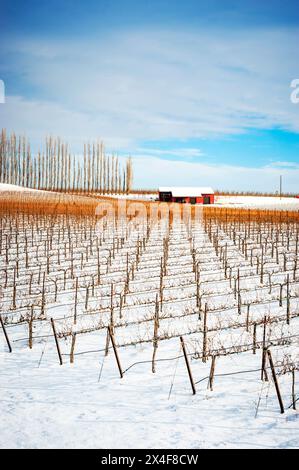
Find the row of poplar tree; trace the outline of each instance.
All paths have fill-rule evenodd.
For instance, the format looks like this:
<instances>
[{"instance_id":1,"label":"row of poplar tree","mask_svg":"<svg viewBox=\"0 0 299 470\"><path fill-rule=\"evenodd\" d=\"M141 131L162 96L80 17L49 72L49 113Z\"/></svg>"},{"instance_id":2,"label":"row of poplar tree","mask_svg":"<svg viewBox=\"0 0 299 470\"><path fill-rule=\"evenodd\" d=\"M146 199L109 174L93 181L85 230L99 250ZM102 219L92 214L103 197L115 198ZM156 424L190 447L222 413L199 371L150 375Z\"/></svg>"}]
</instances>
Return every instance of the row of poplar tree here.
<instances>
[{"instance_id":1,"label":"row of poplar tree","mask_svg":"<svg viewBox=\"0 0 299 470\"><path fill-rule=\"evenodd\" d=\"M132 158L128 157L122 165L116 155L105 155L103 143L99 142L84 144L83 155L78 156L71 154L68 144L63 142L60 138L47 137L45 143L44 150L33 154L28 140L22 136L16 136L13 132L9 135L2 128L0 139L0 183L13 184L35 189L71 192L97 192L102 194L123 193L128 193L132 190L133 177Z\"/></svg>"}]
</instances>

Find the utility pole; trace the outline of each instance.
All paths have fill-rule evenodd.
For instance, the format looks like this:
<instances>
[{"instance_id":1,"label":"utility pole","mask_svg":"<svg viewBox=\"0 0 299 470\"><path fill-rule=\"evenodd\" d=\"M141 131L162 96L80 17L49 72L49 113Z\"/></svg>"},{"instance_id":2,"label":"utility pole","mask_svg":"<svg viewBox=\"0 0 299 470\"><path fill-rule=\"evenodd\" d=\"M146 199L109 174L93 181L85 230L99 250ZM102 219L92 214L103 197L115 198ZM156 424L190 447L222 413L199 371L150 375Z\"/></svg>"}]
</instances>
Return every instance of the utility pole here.
<instances>
[{"instance_id":1,"label":"utility pole","mask_svg":"<svg viewBox=\"0 0 299 470\"><path fill-rule=\"evenodd\" d=\"M282 175L280 175L280 200L282 197Z\"/></svg>"}]
</instances>

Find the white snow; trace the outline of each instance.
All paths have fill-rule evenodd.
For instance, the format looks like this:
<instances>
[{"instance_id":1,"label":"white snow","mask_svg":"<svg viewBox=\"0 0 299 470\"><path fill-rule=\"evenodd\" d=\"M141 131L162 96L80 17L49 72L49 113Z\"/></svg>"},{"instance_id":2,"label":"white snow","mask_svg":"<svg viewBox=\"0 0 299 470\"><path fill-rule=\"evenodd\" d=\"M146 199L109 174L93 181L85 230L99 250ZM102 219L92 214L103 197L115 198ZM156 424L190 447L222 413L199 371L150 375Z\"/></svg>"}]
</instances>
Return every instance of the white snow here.
<instances>
[{"instance_id":1,"label":"white snow","mask_svg":"<svg viewBox=\"0 0 299 470\"><path fill-rule=\"evenodd\" d=\"M28 192L43 193L48 191L29 188L17 185L2 183L0 183L0 193L3 192Z\"/></svg>"},{"instance_id":2,"label":"white snow","mask_svg":"<svg viewBox=\"0 0 299 470\"><path fill-rule=\"evenodd\" d=\"M163 240L157 228L153 228L130 287L126 305L120 318L119 308L115 307L115 335L123 371L130 367L120 379L112 349L105 358L106 328L77 335L74 364L69 364L70 336L59 338L64 364L59 365L49 318L54 316L58 334L104 324L110 319L109 296L111 281L118 293L122 285L127 252L135 258L136 239L141 235L131 225L125 244L114 257L107 273L104 263L111 240L107 236L101 245L102 267L101 285L95 287L95 295L91 296L88 313L84 310L85 288L80 287L77 325L73 327L74 281L68 277L64 288L61 268L70 261L63 253L66 248L61 234L53 227L53 249L59 236L61 247L60 272L57 263L57 254L53 257L49 277L46 310L47 319L34 322L32 351L28 347L28 326L26 322L14 324L20 314L28 314L28 274L34 274L31 298L39 313L40 290L36 280L38 273L33 246L27 272L20 270L16 310L11 309L12 279L10 272L7 288L2 291L1 308L13 349L9 354L0 330L1 391L2 403L0 426L0 447L19 448L192 448L299 448L299 412L291 409L291 374L280 375L278 379L286 411L280 414L273 381L265 382L260 381L261 350L254 354L250 351L216 358L214 391L206 390L211 361L204 363L190 354L202 349L202 319L198 318L195 295L196 290L188 234L184 225L171 233L164 296L163 314L160 319L159 334L183 334L195 382L200 381L196 386L197 394L193 397L178 337L159 341L155 375L151 371L154 300L159 287L159 277ZM220 329L209 332L209 348L227 348L252 343L252 328L248 333L237 325L245 322L245 301L252 302L251 317L258 322L267 314L274 318L283 316L283 322L273 323L268 330L271 339L297 335L299 319L298 278L290 284L292 318L289 326L285 322L285 298L282 306L278 306L279 283L286 281L282 254L286 252L286 238L277 240L280 256L278 265L272 256L270 242L264 254L265 271L272 273L272 287L270 291L266 274L262 285L255 269L245 257L224 230L219 232L222 246L228 246L234 276L240 268L243 305L241 316L237 312L236 301L228 279L224 278L222 265L208 236L199 225L193 233L201 279L201 291L209 305L208 326ZM275 363L286 353L298 359L298 338L292 344L271 348ZM75 267L76 272L88 276L96 267L96 250L92 249L80 270L80 256ZM292 275L296 235L291 231L287 272ZM24 234L19 225L19 270L23 262ZM40 230L35 235L34 245L41 243L39 259L44 261L42 249L44 245ZM59 279L58 302L53 301L53 281ZM77 249L85 254L90 241L83 238ZM254 233L250 234L257 254L260 249ZM263 329L259 324L256 338L261 341ZM298 372L296 372L296 392L298 396ZM31 231L27 230L26 234L28 245ZM1 263L6 258L3 249Z\"/></svg>"},{"instance_id":3,"label":"white snow","mask_svg":"<svg viewBox=\"0 0 299 470\"><path fill-rule=\"evenodd\" d=\"M16 185L1 183L0 184L0 192L15 191L31 191L31 189Z\"/></svg>"},{"instance_id":4,"label":"white snow","mask_svg":"<svg viewBox=\"0 0 299 470\"><path fill-rule=\"evenodd\" d=\"M75 357L75 363L59 366L53 339L49 339L40 367L39 362L44 346L36 344L31 352L22 344L11 354L2 352L1 390L2 404L0 427L1 447L20 448L167 448L299 448L299 413L289 409L284 415L280 415L273 385L261 384L258 372L226 377L215 377L214 392L207 391L207 380L197 385L197 395L192 396L183 357L178 360L157 363L157 372L152 375L150 363L137 365L128 371L123 379L119 378L115 360L111 351L106 359L100 352ZM260 367L260 354L245 353L238 356L220 359L216 366L216 373L237 372L243 370L253 370ZM152 348L128 347L119 350L121 362L124 368L137 361L150 360ZM94 334L78 340L78 346L82 351L103 348L105 341L105 335ZM175 357L180 352L178 339L160 344L157 358ZM199 380L208 375L210 363L204 364L192 360L192 368L195 380ZM280 383L286 405L290 402L290 377L283 377ZM254 416L260 395L261 399L257 417ZM99 375L104 360L104 364L100 380ZM169 399L169 392L174 379L174 383Z\"/></svg>"},{"instance_id":5,"label":"white snow","mask_svg":"<svg viewBox=\"0 0 299 470\"><path fill-rule=\"evenodd\" d=\"M291 197L286 197L256 196L235 196L232 195L228 196L215 196L215 205L220 205L226 207L254 208L265 209L297 210L299 210L299 198Z\"/></svg>"}]
</instances>

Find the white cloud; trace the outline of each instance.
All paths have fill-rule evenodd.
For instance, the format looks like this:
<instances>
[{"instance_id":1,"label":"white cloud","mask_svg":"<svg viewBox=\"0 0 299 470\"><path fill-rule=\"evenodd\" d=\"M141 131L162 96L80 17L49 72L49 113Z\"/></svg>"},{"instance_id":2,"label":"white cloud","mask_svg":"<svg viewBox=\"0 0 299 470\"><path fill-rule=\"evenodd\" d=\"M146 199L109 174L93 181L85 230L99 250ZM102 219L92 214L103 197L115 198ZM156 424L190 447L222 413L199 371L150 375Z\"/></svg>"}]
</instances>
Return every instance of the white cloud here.
<instances>
[{"instance_id":1,"label":"white cloud","mask_svg":"<svg viewBox=\"0 0 299 470\"><path fill-rule=\"evenodd\" d=\"M39 100L30 101L19 96L7 96L5 105L1 106L0 111L1 126L9 130L13 130L17 133L27 135L35 148L39 147L45 136L48 135L59 136L70 142L72 151L77 152L82 151L82 143L91 140L105 140L105 145L113 149L126 148L132 144L131 140L125 137L118 137L108 133L104 136L99 125L99 120L95 121L86 113L82 111L73 111L62 105L47 101Z\"/></svg>"},{"instance_id":2,"label":"white cloud","mask_svg":"<svg viewBox=\"0 0 299 470\"><path fill-rule=\"evenodd\" d=\"M253 168L229 165L211 165L200 162L188 162L182 161L186 153L188 157L201 155L200 149L192 148L182 148L168 151L138 147L134 147L134 141L127 139L118 139L112 136L110 140L106 138L106 145L116 149L129 149L132 145L134 160L134 187L154 188L165 185L210 185L218 189L243 190L277 191L279 182L279 175L283 175L285 189L290 192L298 192L299 170L298 164L286 161L274 162L260 168ZM8 98L6 105L6 118L13 123L15 119L15 109L18 109L18 117L24 126L19 129L20 132L29 134L25 123L35 122L30 134L34 142L40 143L40 136L48 133L46 129L51 129L53 135L61 134L60 130L63 125L65 130L64 135L73 135L71 149L81 151L81 142L101 135L97 131L96 124L88 120L88 115L79 112L75 113L67 110L61 106L45 102L28 102L19 97ZM182 159L181 161L163 159L165 153ZM40 115L40 120L36 118Z\"/></svg>"},{"instance_id":3,"label":"white cloud","mask_svg":"<svg viewBox=\"0 0 299 470\"><path fill-rule=\"evenodd\" d=\"M299 163L288 161L274 161L276 162L272 162L266 167L273 168L280 168L299 169Z\"/></svg>"},{"instance_id":4,"label":"white cloud","mask_svg":"<svg viewBox=\"0 0 299 470\"><path fill-rule=\"evenodd\" d=\"M37 143L47 134L59 135L70 142L73 151L80 152L83 141L99 138L104 139L107 147L116 151L136 152L138 156L135 160L136 186L156 186L164 184L212 185L219 188L243 189L275 190L280 173L284 174L288 191L297 191L298 168L274 164L261 168L251 168L223 165L214 166L205 164L162 160L167 155L183 159L202 156L201 149L185 147L183 142L191 138L221 137L246 132L248 128L271 128L275 126L299 132L299 108L290 101L290 81L298 75L297 48L298 29L277 29L265 30L261 29L230 31L225 30L169 31L149 30L121 33L85 40L28 41L24 39L10 43L8 52L19 58L9 73L18 75L22 70L22 89L28 88L36 93L26 96L7 96L6 104L0 107L1 127L25 133ZM180 138L182 149L144 149L140 141Z\"/></svg>"},{"instance_id":5,"label":"white cloud","mask_svg":"<svg viewBox=\"0 0 299 470\"><path fill-rule=\"evenodd\" d=\"M166 150L167 149L149 148L138 147L133 151L134 155L148 155L157 156L164 157L162 156L176 157L181 159L196 158L204 156L205 155L199 148L182 147L174 149L170 148Z\"/></svg>"},{"instance_id":6,"label":"white cloud","mask_svg":"<svg viewBox=\"0 0 299 470\"><path fill-rule=\"evenodd\" d=\"M216 189L231 190L265 191L274 192L279 189L279 180L281 174L283 177L283 187L285 191L294 193L298 192L299 168L278 168L267 166L256 168L228 165L209 165L204 163L177 161L171 161L145 155L142 157L134 158L133 161L135 187L141 187L156 188L160 186L176 185L181 186L211 186Z\"/></svg>"},{"instance_id":7,"label":"white cloud","mask_svg":"<svg viewBox=\"0 0 299 470\"><path fill-rule=\"evenodd\" d=\"M30 133L35 130L36 124L47 133L58 127L55 121L55 106L59 125L59 133L69 139L77 138L77 124L82 120L82 129L110 140L143 140L148 139L207 137L240 133L251 127L264 128L278 126L299 132L299 121L298 108L290 102L290 81L297 75L298 69L296 65L298 29L224 31L211 29L194 31L133 31L86 40L28 41L24 40L10 44L10 52L19 53L19 62L17 66L22 68L23 86L28 83L31 89L38 89L39 103L44 95L52 105L46 102L39 108L37 101L34 116L27 117L27 111L35 97L12 100L9 109L11 119L1 109L2 121L8 121L7 127L26 129ZM44 114L45 106L50 106L51 122ZM72 114L75 124L72 131Z\"/></svg>"}]
</instances>

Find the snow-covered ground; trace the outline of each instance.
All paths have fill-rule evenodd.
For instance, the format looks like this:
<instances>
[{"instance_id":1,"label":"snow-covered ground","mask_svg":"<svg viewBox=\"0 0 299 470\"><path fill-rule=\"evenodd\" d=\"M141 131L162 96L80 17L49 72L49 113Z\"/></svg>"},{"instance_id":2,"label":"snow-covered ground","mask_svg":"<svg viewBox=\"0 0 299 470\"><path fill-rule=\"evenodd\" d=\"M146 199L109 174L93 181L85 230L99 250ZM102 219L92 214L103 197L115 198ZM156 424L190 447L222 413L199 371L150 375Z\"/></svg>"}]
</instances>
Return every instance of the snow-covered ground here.
<instances>
[{"instance_id":1,"label":"snow-covered ground","mask_svg":"<svg viewBox=\"0 0 299 470\"><path fill-rule=\"evenodd\" d=\"M9 354L2 331L0 335L1 386L2 406L0 425L0 447L23 448L216 448L299 448L299 412L292 409L292 377L290 373L277 376L286 413L281 414L270 369L267 364L269 382L261 382L261 348L253 355L252 344L255 321L257 341L262 342L264 316L269 314L271 322L267 326L266 344L270 345L277 374L280 368L278 362L286 358L290 364L298 364L299 285L298 272L294 267L296 253L296 233L291 226L263 227L263 233L254 225L246 236L246 256L242 238L244 232L239 228L240 237L230 228L211 227L220 242L217 250L214 238L200 225L195 225L190 233L184 224L171 228L167 251L167 268L163 280L163 298L158 331L160 337L156 358L156 372L152 374L153 334L153 320L156 296L159 292L161 263L166 244L158 226L153 226L148 234L143 224L136 228L131 221L123 233L108 237L110 227L97 231L86 219L68 219L71 230L64 230L63 219L33 219L29 222L19 217L17 235L2 238L1 264L8 262L8 274L1 272L2 293L0 307L13 351ZM192 254L193 247L200 272L200 298L208 307L207 322L209 359L204 363L197 355L203 351L203 310L200 317L197 305L197 291ZM120 379L112 347L105 358L106 327L111 317L112 300L115 336L124 377ZM183 335L198 393L193 397L178 335ZM125 303L120 311L120 297L123 293L127 261L135 266ZM70 245L75 256L72 262L74 273L80 280L77 301L77 322L74 326L74 278L71 274ZM52 316L55 320L64 365L59 364L50 321ZM211 365L211 354L217 354L213 391L206 389ZM28 348L29 326L25 317L31 314L31 305L36 318L33 323L33 349ZM89 301L86 307L86 286L98 273L98 254L100 258L100 282L94 284L94 294L89 288ZM3 234L14 233L16 221L5 216L3 220ZM289 275L290 323L286 323L286 281ZM42 272L45 272L45 315L41 314ZM74 362L70 364L71 335L77 331ZM238 273L241 308L239 313L236 293ZM225 252L230 274L225 276L223 262ZM15 258L18 252L18 277L14 278ZM250 307L248 332L245 326L248 303ZM298 397L298 371L296 371L295 392ZM114 291L114 298L109 297L112 284ZM51 233L51 246L45 242ZM282 284L282 303L278 303ZM261 258L264 272L261 280ZM6 242L10 247L6 257Z\"/></svg>"},{"instance_id":2,"label":"snow-covered ground","mask_svg":"<svg viewBox=\"0 0 299 470\"><path fill-rule=\"evenodd\" d=\"M14 185L10 184L0 183L0 192L34 192L38 193L39 192L43 192L45 191L36 190L31 188L27 188L22 186Z\"/></svg>"},{"instance_id":3,"label":"snow-covered ground","mask_svg":"<svg viewBox=\"0 0 299 470\"><path fill-rule=\"evenodd\" d=\"M280 197L262 196L215 196L215 205L220 205L226 207L254 208L265 209L297 210L299 210L299 198L291 197L286 197L278 198Z\"/></svg>"},{"instance_id":4,"label":"snow-covered ground","mask_svg":"<svg viewBox=\"0 0 299 470\"><path fill-rule=\"evenodd\" d=\"M18 448L177 448L299 448L299 413L291 409L281 416L273 385L260 382L260 371L232 376L215 377L214 391L207 391L207 379L197 385L197 395L192 395L183 358L157 363L157 371L152 375L150 362L133 367L120 379L112 351L105 359L102 351L74 357L76 363L59 365L52 337L45 346L36 343L31 351L21 342L16 344L13 353L1 352L1 395L2 407L0 425L1 447ZM260 354L246 353L219 359L215 374L259 369L260 365ZM138 361L148 361L151 357L151 346L120 348L119 353L123 369ZM95 350L103 348L106 336L97 333L78 340L78 350ZM179 352L179 341L174 339L160 344L157 359L175 357ZM195 381L208 376L210 363L204 364L198 361L191 361ZM291 376L285 376L279 381L285 403L290 405ZM19 333L13 337L25 337L21 327Z\"/></svg>"}]
</instances>

